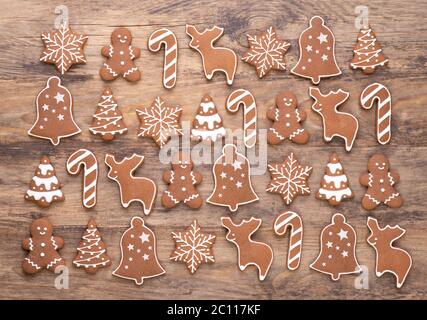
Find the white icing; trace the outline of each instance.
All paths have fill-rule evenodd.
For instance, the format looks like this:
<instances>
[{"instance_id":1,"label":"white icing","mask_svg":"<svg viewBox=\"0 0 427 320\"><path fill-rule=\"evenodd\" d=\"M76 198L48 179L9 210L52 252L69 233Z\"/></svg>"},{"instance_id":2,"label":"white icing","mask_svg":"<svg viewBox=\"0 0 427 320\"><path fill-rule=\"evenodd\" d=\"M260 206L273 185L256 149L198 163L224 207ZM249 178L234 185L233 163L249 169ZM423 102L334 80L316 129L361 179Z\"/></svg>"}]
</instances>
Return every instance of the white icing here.
<instances>
[{"instance_id":1,"label":"white icing","mask_svg":"<svg viewBox=\"0 0 427 320\"><path fill-rule=\"evenodd\" d=\"M192 136L201 138L204 140L210 140L214 142L219 138L223 136L225 136L225 129L222 127L211 131L200 130L196 129L192 129L191 132Z\"/></svg>"},{"instance_id":2,"label":"white icing","mask_svg":"<svg viewBox=\"0 0 427 320\"><path fill-rule=\"evenodd\" d=\"M330 199L335 196L335 200L339 202L341 201L344 195L347 196L351 196L352 193L350 188L348 188L341 190L329 190L321 188L319 189L319 193L325 196L327 198L325 199Z\"/></svg>"},{"instance_id":3,"label":"white icing","mask_svg":"<svg viewBox=\"0 0 427 320\"><path fill-rule=\"evenodd\" d=\"M35 176L32 179L38 187L42 185L43 185L46 190L51 190L52 185L54 184L58 184L58 180L56 176L52 176L47 178L42 178Z\"/></svg>"},{"instance_id":4,"label":"white icing","mask_svg":"<svg viewBox=\"0 0 427 320\"><path fill-rule=\"evenodd\" d=\"M221 122L221 118L218 113L215 114L206 116L200 115L196 115L195 118L199 123L199 124L203 125L203 124L207 123L209 129L214 129L214 127L215 123L219 123Z\"/></svg>"},{"instance_id":5,"label":"white icing","mask_svg":"<svg viewBox=\"0 0 427 320\"><path fill-rule=\"evenodd\" d=\"M46 175L48 171L53 171L54 169L52 165L50 164L40 164L39 167L38 167L42 175Z\"/></svg>"},{"instance_id":6,"label":"white icing","mask_svg":"<svg viewBox=\"0 0 427 320\"><path fill-rule=\"evenodd\" d=\"M211 101L212 102L208 102L204 103L205 102L200 103L200 105L205 113L207 112L211 109L215 108L215 104Z\"/></svg>"},{"instance_id":7,"label":"white icing","mask_svg":"<svg viewBox=\"0 0 427 320\"><path fill-rule=\"evenodd\" d=\"M345 182L345 184L348 180L346 175L333 176L325 175L324 176L323 178L325 182L329 184L329 183L333 182L336 189L341 187L341 183Z\"/></svg>"},{"instance_id":8,"label":"white icing","mask_svg":"<svg viewBox=\"0 0 427 320\"><path fill-rule=\"evenodd\" d=\"M338 170L342 170L342 168L341 163L328 163L327 166L332 174L333 174Z\"/></svg>"},{"instance_id":9,"label":"white icing","mask_svg":"<svg viewBox=\"0 0 427 320\"><path fill-rule=\"evenodd\" d=\"M27 190L27 195L34 198L37 201L43 198L47 201L45 202L52 202L52 200L54 196L61 197L63 196L62 192L59 188L58 190L40 192L31 190Z\"/></svg>"}]
</instances>

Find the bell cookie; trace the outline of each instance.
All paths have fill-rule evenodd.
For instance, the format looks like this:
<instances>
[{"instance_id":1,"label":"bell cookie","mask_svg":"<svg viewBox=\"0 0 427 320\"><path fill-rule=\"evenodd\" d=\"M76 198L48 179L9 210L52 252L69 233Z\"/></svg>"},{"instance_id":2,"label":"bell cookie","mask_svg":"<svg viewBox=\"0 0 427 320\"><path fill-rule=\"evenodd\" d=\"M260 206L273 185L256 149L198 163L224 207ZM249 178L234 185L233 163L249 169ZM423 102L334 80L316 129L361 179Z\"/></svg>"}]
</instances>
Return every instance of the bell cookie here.
<instances>
[{"instance_id":1,"label":"bell cookie","mask_svg":"<svg viewBox=\"0 0 427 320\"><path fill-rule=\"evenodd\" d=\"M205 94L202 99L198 108L197 113L195 117L193 122L193 126L191 130L191 135L192 139L202 141L215 142L226 135L225 127L224 129L222 119L219 114L217 109L211 97L207 94Z\"/></svg>"}]
</instances>

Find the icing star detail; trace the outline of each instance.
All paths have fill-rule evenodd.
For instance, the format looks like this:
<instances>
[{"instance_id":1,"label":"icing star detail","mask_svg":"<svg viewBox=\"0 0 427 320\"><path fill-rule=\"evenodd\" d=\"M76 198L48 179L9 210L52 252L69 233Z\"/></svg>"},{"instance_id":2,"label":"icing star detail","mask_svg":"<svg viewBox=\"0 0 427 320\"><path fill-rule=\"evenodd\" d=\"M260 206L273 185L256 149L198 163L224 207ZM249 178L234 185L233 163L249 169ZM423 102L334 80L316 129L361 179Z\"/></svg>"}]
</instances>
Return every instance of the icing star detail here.
<instances>
[{"instance_id":1,"label":"icing star detail","mask_svg":"<svg viewBox=\"0 0 427 320\"><path fill-rule=\"evenodd\" d=\"M320 33L320 34L317 38L319 41L321 45L323 42L327 42L327 35L322 33Z\"/></svg>"},{"instance_id":2,"label":"icing star detail","mask_svg":"<svg viewBox=\"0 0 427 320\"><path fill-rule=\"evenodd\" d=\"M232 165L235 171L239 169L243 169L241 168L242 162L240 162L236 160L235 160Z\"/></svg>"},{"instance_id":3,"label":"icing star detail","mask_svg":"<svg viewBox=\"0 0 427 320\"><path fill-rule=\"evenodd\" d=\"M46 104L45 103L42 107L42 108L44 111L48 111L49 110L49 106Z\"/></svg>"},{"instance_id":4,"label":"icing star detail","mask_svg":"<svg viewBox=\"0 0 427 320\"><path fill-rule=\"evenodd\" d=\"M57 104L60 102L64 102L64 96L66 95L62 94L60 94L59 92L55 95L54 99L56 100Z\"/></svg>"},{"instance_id":5,"label":"icing star detail","mask_svg":"<svg viewBox=\"0 0 427 320\"><path fill-rule=\"evenodd\" d=\"M347 239L348 239L348 235L347 237L348 231L344 231L343 229L340 229L340 232L337 234L340 238L340 240Z\"/></svg>"},{"instance_id":6,"label":"icing star detail","mask_svg":"<svg viewBox=\"0 0 427 320\"><path fill-rule=\"evenodd\" d=\"M141 243L148 242L149 242L149 234L147 234L143 232L139 238L141 239Z\"/></svg>"}]
</instances>

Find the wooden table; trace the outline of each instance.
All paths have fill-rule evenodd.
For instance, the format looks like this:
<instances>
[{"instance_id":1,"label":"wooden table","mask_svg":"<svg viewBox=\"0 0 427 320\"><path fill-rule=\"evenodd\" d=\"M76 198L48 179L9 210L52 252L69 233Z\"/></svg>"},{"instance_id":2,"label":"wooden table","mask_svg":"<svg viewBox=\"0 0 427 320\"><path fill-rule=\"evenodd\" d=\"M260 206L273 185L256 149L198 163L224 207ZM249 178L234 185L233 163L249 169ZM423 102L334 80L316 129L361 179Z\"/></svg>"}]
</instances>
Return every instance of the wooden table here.
<instances>
[{"instance_id":1,"label":"wooden table","mask_svg":"<svg viewBox=\"0 0 427 320\"><path fill-rule=\"evenodd\" d=\"M354 25L358 1L293 1L246 1L240 5L224 1L157 1L149 2L133 1L105 4L99 1L65 3L69 10L71 25L75 30L90 36L86 47L87 64L74 67L61 78L74 97L76 121L82 129L82 134L64 140L55 148L46 140L29 137L27 133L35 118L35 98L49 76L60 74L53 67L37 61L42 48L40 33L54 28L56 1L34 1L25 2L1 0L0 26L0 95L3 100L0 121L0 205L0 297L4 299L340 299L427 299L426 275L427 249L426 173L427 168L426 123L427 86L426 79L427 22L420 13L425 3L419 0L402 4L398 1L368 1L370 21L390 62L370 77L348 69L358 31ZM260 282L253 266L242 272L237 268L237 249L225 239L225 232L220 223L220 217L229 215L227 209L207 204L195 212L182 206L166 211L159 202L165 186L160 175L170 166L159 163L157 146L149 139L137 138L138 121L135 111L137 106L150 104L156 95L183 106L183 121L192 121L203 93L209 93L213 98L228 129L240 129L242 115L229 115L223 106L228 93L239 86L251 90L257 99L260 129L270 125L264 114L281 90L291 90L297 95L300 105L309 115L304 127L312 134L309 144L301 146L289 143L268 147L268 160L275 163L292 150L303 163L314 166L310 180L312 196L297 198L288 209L301 213L305 227L301 268L292 272L285 267L289 239L276 237L271 229L275 217L287 208L280 196L264 191L269 179L268 173L251 177L260 201L240 208L232 217L236 221L254 216L264 220L254 238L272 244L276 256L266 281ZM275 25L279 36L292 42L286 57L289 69L295 65L298 57L298 37L312 15L322 15L335 33L337 61L343 72L341 76L321 81L320 87L324 90L342 88L352 94L343 109L355 115L361 125L353 151L346 153L340 139L325 144L322 135L321 118L310 109L312 101L308 95L309 81L284 72L273 72L259 81L253 67L239 61L235 82L231 88L226 85L223 75L216 75L212 81L205 80L199 55L189 47L184 25L191 23L203 28L216 24L225 28L225 35L218 43L233 49L240 57L246 49L245 33ZM107 178L103 158L107 152L122 157L134 153L142 153L147 159L137 174L155 179L159 189L154 211L144 220L156 233L158 240L158 256L167 273L163 276L147 280L141 288L130 281L111 276L120 259L119 240L122 232L128 228L131 216L142 214L141 206L134 204L128 209L121 208L117 184ZM128 27L133 33L135 46L142 48L142 56L136 62L143 72L142 81L131 84L120 78L110 84L129 127L129 133L108 144L89 133L88 128L104 84L97 73L104 60L100 54L101 47L109 44L111 32L118 26ZM357 258L369 271L369 289L356 289L353 275L344 276L337 282L307 267L318 255L320 231L337 211L343 213L357 232ZM64 237L65 247L60 251L70 268L69 290L57 290L54 286L55 275L45 271L33 276L24 275L20 266L25 254L21 247L22 240L28 236L28 228L32 220L46 215L54 225L55 234ZM408 233L397 243L413 255L413 267L403 288L396 290L394 277L389 274L377 279L374 272L375 252L367 243L366 219L371 214L382 224L400 224ZM398 187L406 201L399 210L382 206L370 213L361 208L360 202L365 190L358 182L359 175L366 170L368 157L377 152L384 152L402 177ZM214 248L216 264L203 266L191 276L183 264L168 261L174 246L170 232L184 228L196 218L207 231L218 235ZM363 87L376 81L386 84L393 94L392 141L384 147L377 143L374 131L374 112L362 110L357 103ZM89 275L70 264L89 217L96 218L113 262L113 267L101 269L96 275ZM46 154L52 158L67 200L42 210L22 198L41 156ZM81 178L66 175L65 159L78 148L88 148L96 154L100 162L98 205L92 210L85 210L81 203ZM331 151L338 152L355 194L354 199L334 208L314 197ZM168 92L161 84L163 53L153 54L147 50L147 38L157 27L168 27L176 33L179 41L179 72L177 86ZM196 167L202 172L204 181L199 189L205 200L214 188L210 164Z\"/></svg>"}]
</instances>

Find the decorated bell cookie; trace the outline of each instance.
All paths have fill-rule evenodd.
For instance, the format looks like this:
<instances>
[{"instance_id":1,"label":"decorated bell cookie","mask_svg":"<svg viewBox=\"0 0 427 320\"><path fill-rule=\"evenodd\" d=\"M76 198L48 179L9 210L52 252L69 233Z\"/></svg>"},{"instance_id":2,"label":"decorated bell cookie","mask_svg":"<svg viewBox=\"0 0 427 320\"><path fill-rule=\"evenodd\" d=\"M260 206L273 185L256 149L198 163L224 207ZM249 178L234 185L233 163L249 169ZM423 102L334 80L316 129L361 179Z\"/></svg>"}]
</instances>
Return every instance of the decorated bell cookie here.
<instances>
[{"instance_id":1,"label":"decorated bell cookie","mask_svg":"<svg viewBox=\"0 0 427 320\"><path fill-rule=\"evenodd\" d=\"M156 194L157 189L155 184L151 179L144 177L135 177L133 174L136 169L144 162L144 156L134 154L130 157L127 157L120 161L117 161L113 155L107 154L105 158L105 162L109 168L108 177L118 183L120 190L120 195L122 206L126 208L133 202L140 202L143 206L144 215L148 215L151 211Z\"/></svg>"},{"instance_id":2,"label":"decorated bell cookie","mask_svg":"<svg viewBox=\"0 0 427 320\"><path fill-rule=\"evenodd\" d=\"M178 262L182 262L186 264L188 271L193 275L203 263L207 264L214 263L215 259L213 254L212 247L215 241L216 236L211 234L205 234L201 232L201 228L196 219L192 223L185 231L179 232L172 232L172 237L175 243L175 249L170 256L170 260Z\"/></svg>"},{"instance_id":3,"label":"decorated bell cookie","mask_svg":"<svg viewBox=\"0 0 427 320\"><path fill-rule=\"evenodd\" d=\"M268 165L269 173L270 171L271 181L267 187L266 191L280 194L287 205L289 205L297 195L310 195L310 189L308 183L308 179L312 171L312 167L308 166L304 166L300 164L294 154L290 153L282 163L273 163Z\"/></svg>"},{"instance_id":4,"label":"decorated bell cookie","mask_svg":"<svg viewBox=\"0 0 427 320\"><path fill-rule=\"evenodd\" d=\"M71 94L68 89L61 85L61 81L59 77L53 76L48 79L46 86L38 95L36 99L37 117L35 122L28 132L29 135L35 137L49 140L55 146L59 144L61 138L64 138L72 136L81 132L80 128L76 124L73 117L73 100Z\"/></svg>"},{"instance_id":5,"label":"decorated bell cookie","mask_svg":"<svg viewBox=\"0 0 427 320\"><path fill-rule=\"evenodd\" d=\"M221 118L215 105L211 97L207 94L205 94L202 99L193 122L193 127L191 130L191 135L193 139L201 141L209 141L214 142L219 139L225 136L226 132Z\"/></svg>"},{"instance_id":6,"label":"decorated bell cookie","mask_svg":"<svg viewBox=\"0 0 427 320\"><path fill-rule=\"evenodd\" d=\"M392 273L396 278L396 284L397 288L401 288L404 283L409 272L412 266L412 259L408 252L402 249L393 246L393 243L405 234L406 230L397 225L392 227L389 225L383 228L379 227L377 219L369 217L367 221L367 225L371 233L367 240L367 242L376 250L376 274L379 278L385 273Z\"/></svg>"},{"instance_id":7,"label":"decorated bell cookie","mask_svg":"<svg viewBox=\"0 0 427 320\"><path fill-rule=\"evenodd\" d=\"M54 168L52 165L48 156L43 156L40 161L40 163L38 166L26 192L25 199L29 201L35 202L38 206L43 208L49 206L53 202L64 201L65 198L61 190L61 184L58 179Z\"/></svg>"},{"instance_id":8,"label":"decorated bell cookie","mask_svg":"<svg viewBox=\"0 0 427 320\"><path fill-rule=\"evenodd\" d=\"M242 60L255 67L259 78L261 78L270 72L271 69L282 71L286 71L286 63L284 55L290 47L290 43L277 37L276 32L274 27L270 27L260 34L247 34L247 38L249 46L249 50L243 55Z\"/></svg>"},{"instance_id":9,"label":"decorated bell cookie","mask_svg":"<svg viewBox=\"0 0 427 320\"><path fill-rule=\"evenodd\" d=\"M347 100L349 96L349 93L340 89L336 91L330 91L327 95L322 94L317 87L311 87L309 91L311 96L315 101L312 106L312 109L322 117L323 123L323 133L325 141L329 142L336 136L344 139L346 152L352 149L359 127L358 120L353 115L337 110L337 108Z\"/></svg>"},{"instance_id":10,"label":"decorated bell cookie","mask_svg":"<svg viewBox=\"0 0 427 320\"><path fill-rule=\"evenodd\" d=\"M129 29L122 27L114 30L111 36L111 44L102 48L101 53L107 59L100 70L100 75L103 80L110 81L115 79L119 76L121 76L128 81L133 82L140 80L141 76L141 73L133 60L140 57L140 49L131 45L132 43L132 35Z\"/></svg>"},{"instance_id":11,"label":"decorated bell cookie","mask_svg":"<svg viewBox=\"0 0 427 320\"><path fill-rule=\"evenodd\" d=\"M351 68L356 69L362 70L364 74L371 74L375 72L376 68L380 66L384 66L389 60L383 56L381 44L377 41L376 36L374 32L370 26L362 26L357 38L357 43L354 45L353 50L354 55L352 60L350 64Z\"/></svg>"},{"instance_id":12,"label":"decorated bell cookie","mask_svg":"<svg viewBox=\"0 0 427 320\"><path fill-rule=\"evenodd\" d=\"M325 170L325 174L322 178L320 184L320 189L316 194L316 198L322 200L327 200L330 204L335 206L340 204L342 200L346 199L350 199L354 197L353 193L349 186L349 182L347 177L341 164L338 155L334 152L330 155L329 162L327 165Z\"/></svg>"},{"instance_id":13,"label":"decorated bell cookie","mask_svg":"<svg viewBox=\"0 0 427 320\"><path fill-rule=\"evenodd\" d=\"M100 233L97 227L96 221L92 219L88 221L87 227L77 248L77 254L73 260L73 264L78 268L83 268L87 273L92 274L96 273L100 268L110 266L111 264L111 260L106 251L107 246L103 241Z\"/></svg>"},{"instance_id":14,"label":"decorated bell cookie","mask_svg":"<svg viewBox=\"0 0 427 320\"><path fill-rule=\"evenodd\" d=\"M237 55L230 49L222 47L214 47L214 43L223 35L224 29L219 27L215 26L200 33L194 25L186 25L186 32L191 38L189 45L191 48L199 52L202 58L204 72L207 79L211 80L215 72L220 71L225 73L228 85L232 85L237 67Z\"/></svg>"},{"instance_id":15,"label":"decorated bell cookie","mask_svg":"<svg viewBox=\"0 0 427 320\"><path fill-rule=\"evenodd\" d=\"M172 136L179 136L183 134L180 121L182 110L181 106L167 104L162 98L158 96L149 107L142 107L136 111L140 121L140 125L138 135L138 137L151 137L157 144L161 148L167 143Z\"/></svg>"},{"instance_id":16,"label":"decorated bell cookie","mask_svg":"<svg viewBox=\"0 0 427 320\"><path fill-rule=\"evenodd\" d=\"M40 61L50 64L54 64L59 72L63 75L73 64L85 64L86 60L83 49L88 37L84 35L74 32L66 24L62 24L57 30L50 32L45 32L40 35L44 45L43 51L40 57Z\"/></svg>"},{"instance_id":17,"label":"decorated bell cookie","mask_svg":"<svg viewBox=\"0 0 427 320\"><path fill-rule=\"evenodd\" d=\"M289 140L298 144L306 144L309 139L309 133L302 127L301 123L306 120L307 115L304 110L299 110L296 96L290 92L284 91L276 96L276 107L270 108L267 112L267 118L273 121L273 125L269 129L267 135L267 140L269 144L278 144L285 140Z\"/></svg>"},{"instance_id":18,"label":"decorated bell cookie","mask_svg":"<svg viewBox=\"0 0 427 320\"><path fill-rule=\"evenodd\" d=\"M31 223L30 230L31 237L23 240L22 246L24 250L29 251L22 264L23 271L28 274L33 274L42 271L42 269L46 269L54 273L56 267L65 265L65 261L57 251L64 246L64 242L62 238L57 236L53 236L53 228L47 218L41 218L36 220Z\"/></svg>"},{"instance_id":19,"label":"decorated bell cookie","mask_svg":"<svg viewBox=\"0 0 427 320\"><path fill-rule=\"evenodd\" d=\"M302 77L311 79L313 84L318 84L322 78L332 77L341 74L341 71L338 66L335 57L335 40L334 35L330 29L325 24L323 18L315 16L310 19L309 27L302 32L299 38L299 60L296 66L290 71L294 74Z\"/></svg>"},{"instance_id":20,"label":"decorated bell cookie","mask_svg":"<svg viewBox=\"0 0 427 320\"><path fill-rule=\"evenodd\" d=\"M236 224L228 217L222 217L221 219L223 227L227 229L226 239L235 244L238 250L238 265L240 270L244 271L247 266L253 265L257 267L259 274L259 280L263 281L266 277L273 261L273 250L267 243L252 240L252 235L258 230L262 223L262 220L253 217L248 220L243 220L240 224Z\"/></svg>"},{"instance_id":21,"label":"decorated bell cookie","mask_svg":"<svg viewBox=\"0 0 427 320\"><path fill-rule=\"evenodd\" d=\"M368 188L362 200L362 207L367 210L372 210L382 203L392 208L397 208L401 206L403 202L402 195L395 189L395 185L400 181L400 175L395 171L390 169L390 164L388 158L382 154L374 154L368 161L368 172L361 175L359 180L362 185Z\"/></svg>"},{"instance_id":22,"label":"decorated bell cookie","mask_svg":"<svg viewBox=\"0 0 427 320\"><path fill-rule=\"evenodd\" d=\"M331 276L332 280L337 281L344 274L360 273L361 269L356 258L356 233L352 226L347 223L345 216L339 213L335 213L332 218L332 223L324 228L321 233L320 240L321 250L315 262L310 265L311 268L319 272L327 274Z\"/></svg>"},{"instance_id":23,"label":"decorated bell cookie","mask_svg":"<svg viewBox=\"0 0 427 320\"><path fill-rule=\"evenodd\" d=\"M232 144L227 144L223 147L221 156L216 160L213 166L213 171L215 186L214 190L207 200L207 202L215 205L228 207L231 212L236 212L239 206L259 200L259 199L252 187L250 176L250 164L248 159L243 155L237 152L236 146Z\"/></svg>"},{"instance_id":24,"label":"decorated bell cookie","mask_svg":"<svg viewBox=\"0 0 427 320\"><path fill-rule=\"evenodd\" d=\"M138 285L142 285L145 279L159 276L165 273L165 271L158 261L156 250L157 250L156 237L152 230L146 226L143 219L139 217L133 217L131 221L131 225L123 234L120 241L121 255L121 260L119 266L113 271L113 275L126 279L132 280Z\"/></svg>"}]
</instances>

